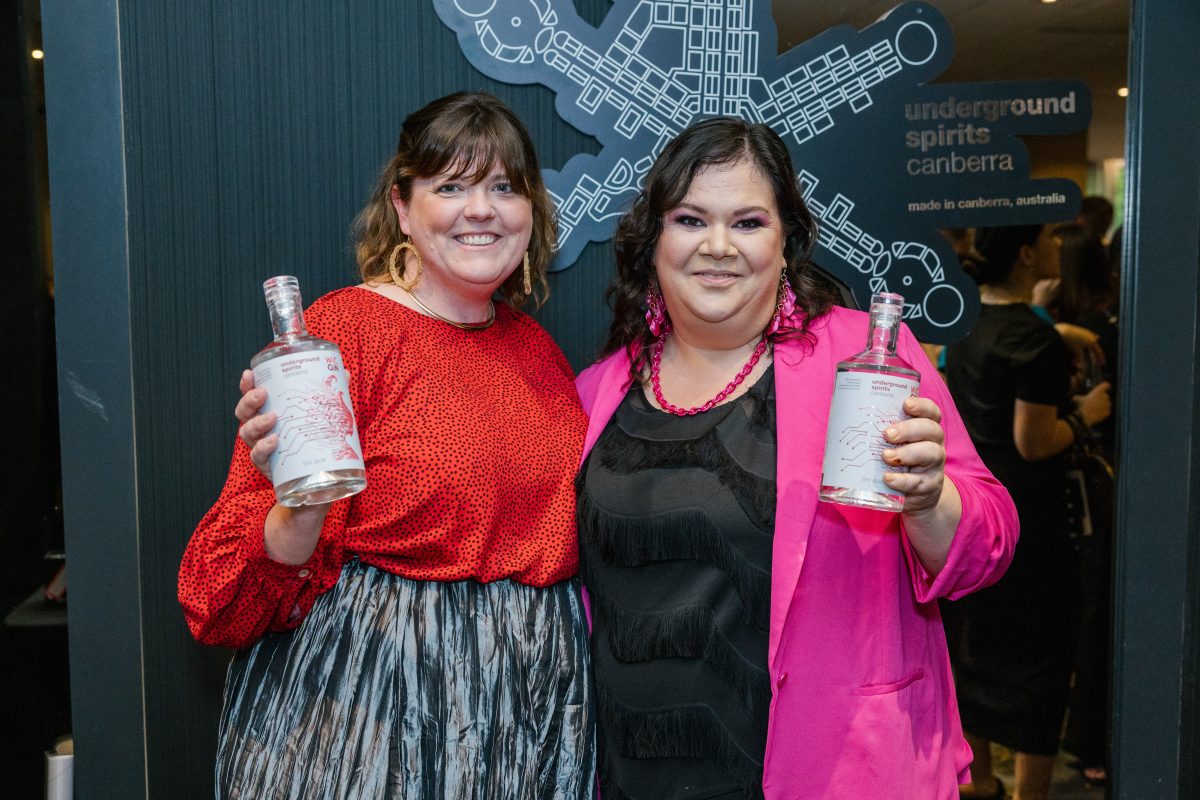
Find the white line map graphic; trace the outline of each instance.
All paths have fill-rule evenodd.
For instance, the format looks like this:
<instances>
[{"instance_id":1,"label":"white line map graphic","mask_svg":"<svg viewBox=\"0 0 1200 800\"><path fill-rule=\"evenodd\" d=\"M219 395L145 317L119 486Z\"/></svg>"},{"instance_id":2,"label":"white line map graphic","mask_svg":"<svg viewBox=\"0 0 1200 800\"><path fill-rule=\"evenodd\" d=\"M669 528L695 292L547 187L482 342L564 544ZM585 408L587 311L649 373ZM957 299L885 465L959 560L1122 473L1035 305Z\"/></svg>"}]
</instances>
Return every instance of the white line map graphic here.
<instances>
[{"instance_id":1,"label":"white line map graphic","mask_svg":"<svg viewBox=\"0 0 1200 800\"><path fill-rule=\"evenodd\" d=\"M883 472L882 460L882 452L889 446L883 437L883 431L890 425L897 421L897 416L875 406L858 407L858 416L862 417L863 421L852 427L843 428L839 435L839 442L851 452L842 451L840 469L852 468L859 469L869 463L879 462L878 472Z\"/></svg>"},{"instance_id":2,"label":"white line map graphic","mask_svg":"<svg viewBox=\"0 0 1200 800\"><path fill-rule=\"evenodd\" d=\"M357 460L362 457L347 440L355 434L354 415L339 387L337 376L330 375L324 382L308 381L303 386L290 384L280 396L276 431L279 437L277 452L280 466L285 466L292 458L303 457L308 448L314 448L321 454L317 457L329 458L336 461Z\"/></svg>"},{"instance_id":3,"label":"white line map graphic","mask_svg":"<svg viewBox=\"0 0 1200 800\"><path fill-rule=\"evenodd\" d=\"M779 55L769 0L616 0L599 28L581 19L570 0L431 0L440 19L455 32L466 58L485 74L510 83L542 83L556 93L556 108L563 119L602 142L599 155L576 154L559 171L545 170L545 179L559 210L560 251L553 269L571 266L588 242L609 239L615 222L663 145L693 121L717 115L732 115L771 126L790 146L803 192L821 227L815 261L850 287L860 305L875 291L897 291L906 296L905 319L918 334L929 341L951 341L966 333L978 312L977 291L935 229L913 231L911 220L857 219L851 194L888 192L856 168L859 155L875 146L861 124L882 93L908 91L943 72L952 57L952 35L944 17L929 4L906 2L860 33L841 25ZM831 192L821 186L823 177L843 190ZM914 232L928 237L924 242L910 239Z\"/></svg>"}]
</instances>

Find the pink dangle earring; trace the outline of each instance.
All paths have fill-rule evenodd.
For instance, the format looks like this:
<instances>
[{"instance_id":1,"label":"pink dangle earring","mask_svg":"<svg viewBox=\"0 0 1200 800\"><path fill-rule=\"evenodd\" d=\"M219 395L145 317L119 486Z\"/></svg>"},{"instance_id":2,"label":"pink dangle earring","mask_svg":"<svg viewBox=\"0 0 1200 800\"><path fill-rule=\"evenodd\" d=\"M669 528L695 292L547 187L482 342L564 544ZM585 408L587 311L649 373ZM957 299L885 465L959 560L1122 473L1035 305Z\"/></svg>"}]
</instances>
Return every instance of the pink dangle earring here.
<instances>
[{"instance_id":1,"label":"pink dangle earring","mask_svg":"<svg viewBox=\"0 0 1200 800\"><path fill-rule=\"evenodd\" d=\"M795 310L796 296L788 280L785 267L781 277L776 309L767 330L767 335L772 335L778 331L783 321L791 317Z\"/></svg>"},{"instance_id":2,"label":"pink dangle earring","mask_svg":"<svg viewBox=\"0 0 1200 800\"><path fill-rule=\"evenodd\" d=\"M668 325L663 298L656 285L652 283L648 288L646 294L646 306L645 317L652 335L657 339L665 331Z\"/></svg>"}]
</instances>

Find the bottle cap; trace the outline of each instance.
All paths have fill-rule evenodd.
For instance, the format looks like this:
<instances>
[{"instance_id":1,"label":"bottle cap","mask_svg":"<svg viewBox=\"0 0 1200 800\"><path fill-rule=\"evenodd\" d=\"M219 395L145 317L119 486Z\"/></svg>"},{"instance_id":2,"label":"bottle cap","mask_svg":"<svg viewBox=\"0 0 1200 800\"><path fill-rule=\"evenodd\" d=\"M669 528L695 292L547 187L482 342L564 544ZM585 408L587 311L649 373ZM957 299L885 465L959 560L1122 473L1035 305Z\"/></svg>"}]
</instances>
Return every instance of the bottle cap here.
<instances>
[{"instance_id":1,"label":"bottle cap","mask_svg":"<svg viewBox=\"0 0 1200 800\"><path fill-rule=\"evenodd\" d=\"M263 284L263 289L265 293L269 294L273 291L289 291L298 289L298 280L295 276L285 275L279 275L267 279Z\"/></svg>"},{"instance_id":2,"label":"bottle cap","mask_svg":"<svg viewBox=\"0 0 1200 800\"><path fill-rule=\"evenodd\" d=\"M263 290L268 302L295 298L296 303L299 298L299 291L298 280L295 276L285 275L270 277L263 284Z\"/></svg>"},{"instance_id":3,"label":"bottle cap","mask_svg":"<svg viewBox=\"0 0 1200 800\"><path fill-rule=\"evenodd\" d=\"M870 314L890 318L900 318L904 304L904 299L902 295L895 293L877 293L872 296L870 306Z\"/></svg>"}]
</instances>

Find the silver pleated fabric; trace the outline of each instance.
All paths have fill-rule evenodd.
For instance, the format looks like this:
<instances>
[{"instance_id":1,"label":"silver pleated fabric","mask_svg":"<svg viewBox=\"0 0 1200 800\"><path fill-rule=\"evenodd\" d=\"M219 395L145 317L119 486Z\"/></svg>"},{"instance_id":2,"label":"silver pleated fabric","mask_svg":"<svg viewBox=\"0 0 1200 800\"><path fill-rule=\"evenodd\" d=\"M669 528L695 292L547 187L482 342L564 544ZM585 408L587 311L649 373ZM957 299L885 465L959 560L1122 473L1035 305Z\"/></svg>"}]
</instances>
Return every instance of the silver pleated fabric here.
<instances>
[{"instance_id":1,"label":"silver pleated fabric","mask_svg":"<svg viewBox=\"0 0 1200 800\"><path fill-rule=\"evenodd\" d=\"M593 798L595 745L586 626L578 584L574 580L543 589L508 581L439 583L408 580L355 561L346 565L336 586L320 598L302 625L293 632L269 635L255 645L236 654L229 668L216 769L217 798L249 800L269 798L326 798L330 800L537 800L553 798Z\"/></svg>"}]
</instances>

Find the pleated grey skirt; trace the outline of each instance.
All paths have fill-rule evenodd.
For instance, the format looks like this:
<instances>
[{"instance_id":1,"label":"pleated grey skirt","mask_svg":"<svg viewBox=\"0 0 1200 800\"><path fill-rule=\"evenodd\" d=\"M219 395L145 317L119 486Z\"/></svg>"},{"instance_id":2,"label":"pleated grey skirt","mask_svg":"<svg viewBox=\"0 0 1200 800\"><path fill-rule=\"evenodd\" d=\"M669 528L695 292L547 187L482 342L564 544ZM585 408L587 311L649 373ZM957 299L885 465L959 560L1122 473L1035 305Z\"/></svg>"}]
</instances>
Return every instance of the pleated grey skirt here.
<instances>
[{"instance_id":1,"label":"pleated grey skirt","mask_svg":"<svg viewBox=\"0 0 1200 800\"><path fill-rule=\"evenodd\" d=\"M327 798L331 800L535 800L594 796L595 741L586 624L576 580L538 589L510 581L441 583L408 580L353 560L347 564L334 588L320 597L308 617L294 632L270 635L234 656L228 673L216 770L217 798Z\"/></svg>"}]
</instances>

